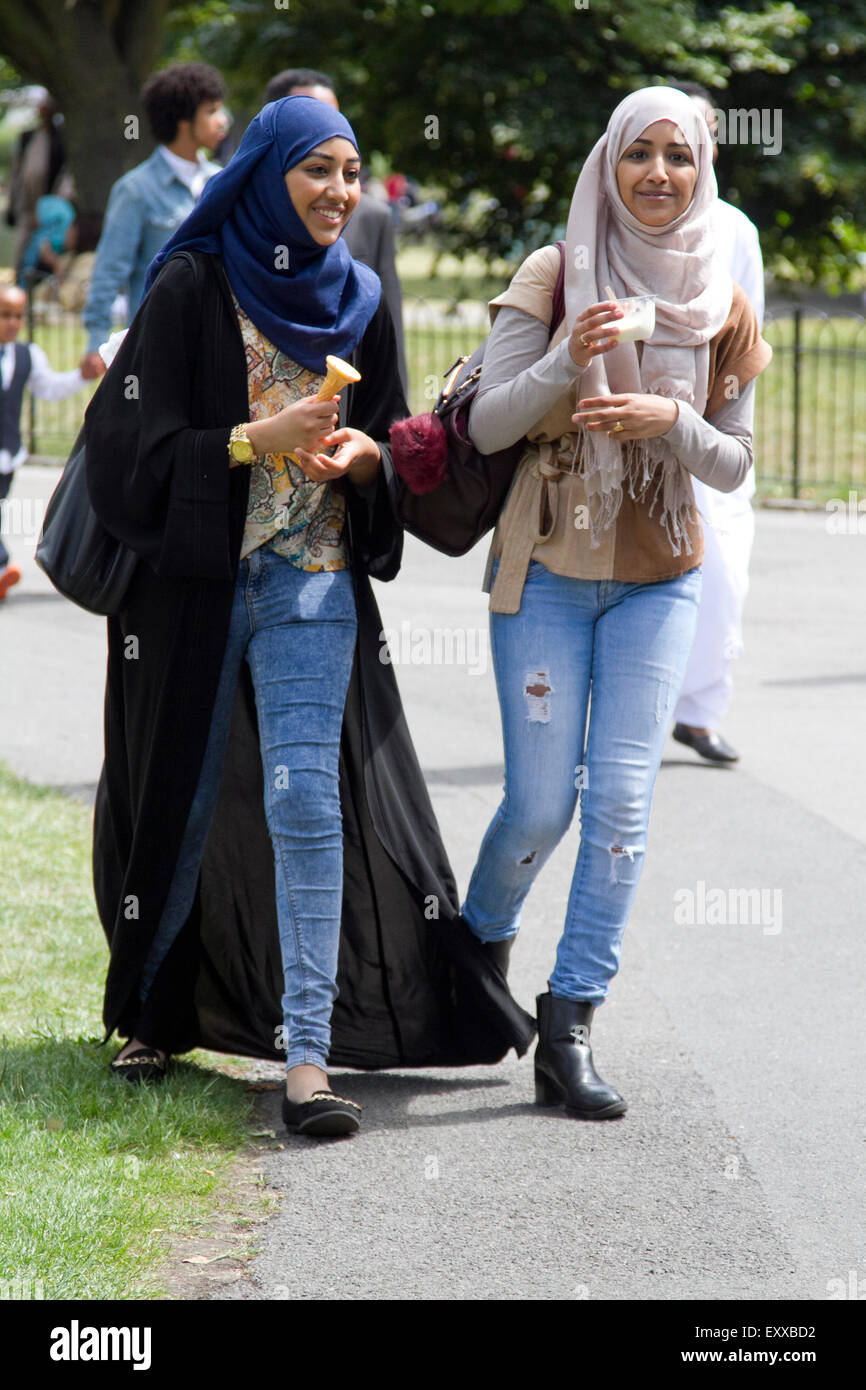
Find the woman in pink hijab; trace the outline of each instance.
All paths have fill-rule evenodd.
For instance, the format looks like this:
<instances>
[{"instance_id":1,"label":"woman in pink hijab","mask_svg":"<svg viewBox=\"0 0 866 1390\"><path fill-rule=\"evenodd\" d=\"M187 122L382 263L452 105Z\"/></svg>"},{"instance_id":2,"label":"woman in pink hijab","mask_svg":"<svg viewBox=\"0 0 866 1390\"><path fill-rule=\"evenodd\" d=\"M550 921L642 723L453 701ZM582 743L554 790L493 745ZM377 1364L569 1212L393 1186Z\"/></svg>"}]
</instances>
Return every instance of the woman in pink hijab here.
<instances>
[{"instance_id":1,"label":"woman in pink hijab","mask_svg":"<svg viewBox=\"0 0 866 1390\"><path fill-rule=\"evenodd\" d=\"M504 973L525 899L540 870L570 825L580 795L580 847L549 989L538 997L539 1041L535 1059L536 1100L587 1120L623 1115L627 1102L594 1069L589 1037L594 1011L607 996L644 862L652 791L694 633L700 591L703 542L690 479L694 475L723 492L735 489L751 467L754 380L771 359L746 294L730 280L713 240L713 209L717 196L709 130L697 106L675 89L649 87L620 102L581 171L572 202L565 246L565 322L548 338L561 252L551 245L532 253L490 308L493 325L469 425L476 447L489 454L525 437L525 451L494 535L484 587L490 594L491 638L505 745L505 793L484 837L462 913Z\"/></svg>"}]
</instances>

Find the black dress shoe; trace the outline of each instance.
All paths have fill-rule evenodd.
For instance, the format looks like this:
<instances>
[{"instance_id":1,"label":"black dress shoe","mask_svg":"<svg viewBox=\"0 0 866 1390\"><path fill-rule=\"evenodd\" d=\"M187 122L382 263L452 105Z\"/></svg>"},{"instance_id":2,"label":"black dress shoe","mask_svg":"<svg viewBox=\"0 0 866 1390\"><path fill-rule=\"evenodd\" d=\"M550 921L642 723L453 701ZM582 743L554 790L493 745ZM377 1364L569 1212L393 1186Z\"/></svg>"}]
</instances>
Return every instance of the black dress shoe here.
<instances>
[{"instance_id":1,"label":"black dress shoe","mask_svg":"<svg viewBox=\"0 0 866 1390\"><path fill-rule=\"evenodd\" d=\"M575 1118L598 1120L618 1117L626 1111L627 1104L617 1091L602 1080L595 1071L589 1039L594 1005L590 1002L555 998L548 992L537 997L539 1041L535 1056L536 1104L543 1106L564 1106L567 1113Z\"/></svg>"},{"instance_id":2,"label":"black dress shoe","mask_svg":"<svg viewBox=\"0 0 866 1390\"><path fill-rule=\"evenodd\" d=\"M142 1047L135 1050L122 1059L119 1053L110 1064L110 1071L133 1084L163 1080L166 1076L168 1060L151 1047Z\"/></svg>"},{"instance_id":3,"label":"black dress shoe","mask_svg":"<svg viewBox=\"0 0 866 1390\"><path fill-rule=\"evenodd\" d=\"M511 951L516 937L516 933L510 937L480 943L489 957L502 972L507 979Z\"/></svg>"},{"instance_id":4,"label":"black dress shoe","mask_svg":"<svg viewBox=\"0 0 866 1390\"><path fill-rule=\"evenodd\" d=\"M360 1128L361 1106L337 1096L329 1091L316 1091L306 1102L291 1102L285 1094L282 1103L282 1118L290 1132L317 1137L325 1137L355 1134Z\"/></svg>"},{"instance_id":5,"label":"black dress shoe","mask_svg":"<svg viewBox=\"0 0 866 1390\"><path fill-rule=\"evenodd\" d=\"M673 732L673 739L694 749L699 755L708 760L721 763L733 763L739 761L740 756L716 731L706 735L696 735L684 724L676 723Z\"/></svg>"}]
</instances>

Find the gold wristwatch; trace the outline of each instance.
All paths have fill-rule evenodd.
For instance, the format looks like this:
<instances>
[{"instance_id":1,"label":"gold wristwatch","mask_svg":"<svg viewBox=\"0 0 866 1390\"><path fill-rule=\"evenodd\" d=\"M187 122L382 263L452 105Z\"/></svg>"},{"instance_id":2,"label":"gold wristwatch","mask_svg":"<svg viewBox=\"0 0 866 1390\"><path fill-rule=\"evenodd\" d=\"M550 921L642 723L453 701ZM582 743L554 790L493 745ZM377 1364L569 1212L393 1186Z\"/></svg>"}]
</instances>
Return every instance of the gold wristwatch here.
<instances>
[{"instance_id":1,"label":"gold wristwatch","mask_svg":"<svg viewBox=\"0 0 866 1390\"><path fill-rule=\"evenodd\" d=\"M232 428L228 445L228 452L231 461L240 464L252 464L256 457L255 450L246 433L246 424L239 424Z\"/></svg>"}]
</instances>

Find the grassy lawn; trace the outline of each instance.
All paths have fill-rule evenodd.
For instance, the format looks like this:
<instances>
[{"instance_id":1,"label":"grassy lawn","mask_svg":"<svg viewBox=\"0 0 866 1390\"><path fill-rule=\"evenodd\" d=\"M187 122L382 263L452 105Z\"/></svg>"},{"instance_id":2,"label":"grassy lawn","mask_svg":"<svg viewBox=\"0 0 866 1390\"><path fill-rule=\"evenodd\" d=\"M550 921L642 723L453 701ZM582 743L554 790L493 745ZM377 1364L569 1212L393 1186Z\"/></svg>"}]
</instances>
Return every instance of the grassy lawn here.
<instances>
[{"instance_id":1,"label":"grassy lawn","mask_svg":"<svg viewBox=\"0 0 866 1390\"><path fill-rule=\"evenodd\" d=\"M0 1050L0 1296L33 1297L25 1290L40 1286L45 1299L119 1299L164 1297L167 1289L159 1271L170 1243L193 1232L207 1232L209 1217L224 1209L236 1159L249 1146L253 1098L244 1081L217 1072L215 1054L190 1053L158 1087L134 1087L108 1073L108 1062L118 1046L115 1040L101 1048L101 1002L108 951L93 901L90 872L90 811L54 792L24 783L1 767L3 893L0 908L0 989L2 1000L2 1046Z\"/></svg>"},{"instance_id":2,"label":"grassy lawn","mask_svg":"<svg viewBox=\"0 0 866 1390\"><path fill-rule=\"evenodd\" d=\"M459 259L451 254L437 254L435 244L429 240L421 243L414 242L402 244L397 259L398 270L404 295L425 298L435 297L449 300L474 299L486 301L506 288L515 267L502 260L497 260L486 266L481 258L470 254Z\"/></svg>"},{"instance_id":3,"label":"grassy lawn","mask_svg":"<svg viewBox=\"0 0 866 1390\"><path fill-rule=\"evenodd\" d=\"M437 327L422 325L407 327L405 334L407 361L410 380L410 406L415 414L431 410L442 388L444 375L459 356L471 354L486 336L485 328L474 323L466 324L455 318L453 322L447 322L447 316L443 315Z\"/></svg>"}]
</instances>

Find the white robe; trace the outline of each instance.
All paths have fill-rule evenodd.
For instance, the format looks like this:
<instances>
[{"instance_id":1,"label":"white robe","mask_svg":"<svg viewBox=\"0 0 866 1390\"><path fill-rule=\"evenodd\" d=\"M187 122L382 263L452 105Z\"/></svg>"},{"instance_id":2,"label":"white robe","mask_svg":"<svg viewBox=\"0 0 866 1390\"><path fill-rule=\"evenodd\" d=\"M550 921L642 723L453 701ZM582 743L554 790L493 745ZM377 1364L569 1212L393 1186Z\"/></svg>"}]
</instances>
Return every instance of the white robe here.
<instances>
[{"instance_id":1,"label":"white robe","mask_svg":"<svg viewBox=\"0 0 866 1390\"><path fill-rule=\"evenodd\" d=\"M723 494L692 477L696 503L702 519L705 545L702 594L695 638L675 712L675 721L698 727L717 729L729 706L732 690L731 662L742 654L742 613L749 582L748 571L754 532L754 514L750 503L756 487L753 467L744 482L733 493ZM763 265L757 228L739 209L719 199L718 208L718 239L729 251L729 268L732 278L745 290L762 325L764 314L764 288Z\"/></svg>"}]
</instances>

